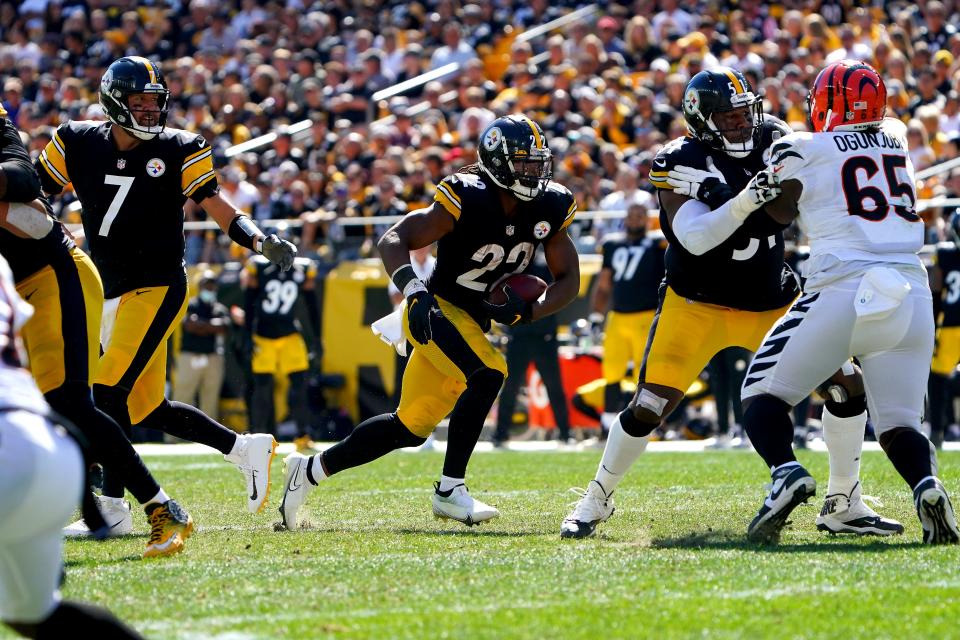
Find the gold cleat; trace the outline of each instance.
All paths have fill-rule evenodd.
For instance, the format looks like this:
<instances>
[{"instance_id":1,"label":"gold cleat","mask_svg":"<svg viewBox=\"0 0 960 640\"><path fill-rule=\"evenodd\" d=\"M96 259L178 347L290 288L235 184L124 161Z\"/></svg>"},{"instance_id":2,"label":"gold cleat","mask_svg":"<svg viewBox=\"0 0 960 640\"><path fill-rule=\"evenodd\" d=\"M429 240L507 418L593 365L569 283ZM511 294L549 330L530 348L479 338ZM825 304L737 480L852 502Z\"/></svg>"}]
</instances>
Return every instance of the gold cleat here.
<instances>
[{"instance_id":1,"label":"gold cleat","mask_svg":"<svg viewBox=\"0 0 960 640\"><path fill-rule=\"evenodd\" d=\"M192 533L194 524L191 516L172 499L161 505L148 505L147 510L148 520L151 526L151 533L143 557L148 558L174 555L183 550L185 541Z\"/></svg>"},{"instance_id":2,"label":"gold cleat","mask_svg":"<svg viewBox=\"0 0 960 640\"><path fill-rule=\"evenodd\" d=\"M319 446L312 439L309 435L304 435L294 439L294 442L297 452L306 455L313 455L320 452Z\"/></svg>"}]
</instances>

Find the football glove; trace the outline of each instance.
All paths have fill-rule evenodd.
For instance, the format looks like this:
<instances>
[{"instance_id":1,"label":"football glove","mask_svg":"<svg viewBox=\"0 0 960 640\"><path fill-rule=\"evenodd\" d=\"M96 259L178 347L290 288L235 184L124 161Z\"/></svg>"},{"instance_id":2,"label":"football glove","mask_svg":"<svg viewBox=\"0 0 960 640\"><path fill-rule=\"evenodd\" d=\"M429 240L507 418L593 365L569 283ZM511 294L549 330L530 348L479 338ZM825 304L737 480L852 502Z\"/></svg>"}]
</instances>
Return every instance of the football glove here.
<instances>
[{"instance_id":1,"label":"football glove","mask_svg":"<svg viewBox=\"0 0 960 640\"><path fill-rule=\"evenodd\" d=\"M507 295L507 300L504 304L498 305L492 303L487 300L482 301L487 312L492 319L499 323L510 326L531 321L533 305L522 298L508 286L503 286L503 292Z\"/></svg>"},{"instance_id":2,"label":"football glove","mask_svg":"<svg viewBox=\"0 0 960 640\"><path fill-rule=\"evenodd\" d=\"M278 237L275 233L264 238L261 248L261 254L272 263L277 265L283 271L287 271L293 266L297 251L296 247L291 243Z\"/></svg>"},{"instance_id":3,"label":"football glove","mask_svg":"<svg viewBox=\"0 0 960 640\"><path fill-rule=\"evenodd\" d=\"M432 339L432 330L431 321L434 316L442 316L442 313L433 294L423 289L410 295L407 299L407 312L408 324L411 337L418 343L425 345Z\"/></svg>"},{"instance_id":4,"label":"football glove","mask_svg":"<svg viewBox=\"0 0 960 640\"><path fill-rule=\"evenodd\" d=\"M676 166L668 172L667 181L674 189L675 193L688 196L705 203L712 209L716 209L734 196L735 192L727 183L722 173L716 168L712 158L707 157L707 171L681 165Z\"/></svg>"},{"instance_id":5,"label":"football glove","mask_svg":"<svg viewBox=\"0 0 960 640\"><path fill-rule=\"evenodd\" d=\"M735 195L730 202L731 206L730 211L733 216L740 220L744 220L752 213L778 197L782 191L779 177L769 169L764 169L755 175L741 192Z\"/></svg>"}]
</instances>

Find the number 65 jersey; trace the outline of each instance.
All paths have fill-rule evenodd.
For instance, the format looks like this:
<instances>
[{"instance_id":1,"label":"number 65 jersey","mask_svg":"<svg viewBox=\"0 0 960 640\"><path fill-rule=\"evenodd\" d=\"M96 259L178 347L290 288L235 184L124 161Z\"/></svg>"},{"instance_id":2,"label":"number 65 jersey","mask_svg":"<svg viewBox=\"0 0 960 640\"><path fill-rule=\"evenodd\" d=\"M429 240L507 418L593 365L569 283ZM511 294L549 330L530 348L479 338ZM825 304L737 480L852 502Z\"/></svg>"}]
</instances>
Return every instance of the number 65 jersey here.
<instances>
[{"instance_id":1,"label":"number 65 jersey","mask_svg":"<svg viewBox=\"0 0 960 640\"><path fill-rule=\"evenodd\" d=\"M487 328L490 321L482 303L491 286L506 275L525 272L533 259L538 245L545 243L558 233L566 233L565 229L573 220L578 207L570 191L558 183L550 182L542 195L532 202L519 201L512 215L508 217L502 207L497 187L480 174L458 173L443 179L436 189L435 201L456 219L454 230L439 240L436 265L428 283L428 290L468 313L482 328Z\"/></svg>"},{"instance_id":2,"label":"number 65 jersey","mask_svg":"<svg viewBox=\"0 0 960 640\"><path fill-rule=\"evenodd\" d=\"M102 277L106 298L114 298L135 288L166 285L185 281L184 262L183 207L188 197L198 203L219 191L212 160L212 150L202 136L168 127L155 138L125 151L118 150L113 140L110 122L72 121L60 126L37 160L36 165L44 191L56 195L71 183L82 206L81 218L91 256Z\"/></svg>"},{"instance_id":3,"label":"number 65 jersey","mask_svg":"<svg viewBox=\"0 0 960 640\"><path fill-rule=\"evenodd\" d=\"M905 128L901 122L887 118L876 132L837 131L816 133L795 132L777 141L771 149L770 167L783 181L798 180L803 188L798 204L798 223L807 236L810 244L810 258L802 267L810 288L862 270L864 262L900 263L917 266L921 264L917 254L924 244L924 225L915 210L916 199L914 168L908 155Z\"/></svg>"}]
</instances>

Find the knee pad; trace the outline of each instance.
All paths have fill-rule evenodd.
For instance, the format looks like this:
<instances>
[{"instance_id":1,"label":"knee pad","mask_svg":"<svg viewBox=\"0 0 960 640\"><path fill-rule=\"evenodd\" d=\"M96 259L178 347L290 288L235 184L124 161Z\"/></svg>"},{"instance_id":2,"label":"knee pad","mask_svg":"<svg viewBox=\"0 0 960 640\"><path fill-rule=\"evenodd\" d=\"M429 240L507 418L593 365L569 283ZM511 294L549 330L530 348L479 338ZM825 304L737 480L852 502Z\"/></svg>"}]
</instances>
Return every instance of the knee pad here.
<instances>
[{"instance_id":1,"label":"knee pad","mask_svg":"<svg viewBox=\"0 0 960 640\"><path fill-rule=\"evenodd\" d=\"M618 417L622 428L625 433L633 437L643 437L648 435L653 432L660 423L659 418L654 422L642 419L652 417L652 414L648 411L639 407L629 407L621 412ZM640 418L633 412L638 411L642 414Z\"/></svg>"},{"instance_id":2,"label":"knee pad","mask_svg":"<svg viewBox=\"0 0 960 640\"><path fill-rule=\"evenodd\" d=\"M488 368L483 368L473 373L467 381L467 389L482 392L486 392L495 395L499 393L505 379L504 374L497 370Z\"/></svg>"},{"instance_id":3,"label":"knee pad","mask_svg":"<svg viewBox=\"0 0 960 640\"><path fill-rule=\"evenodd\" d=\"M836 417L841 418L848 418L858 416L866 411L867 407L867 402L865 394L852 397L848 397L843 401L836 401L832 393L827 397L831 398L825 402L825 406L830 413Z\"/></svg>"}]
</instances>

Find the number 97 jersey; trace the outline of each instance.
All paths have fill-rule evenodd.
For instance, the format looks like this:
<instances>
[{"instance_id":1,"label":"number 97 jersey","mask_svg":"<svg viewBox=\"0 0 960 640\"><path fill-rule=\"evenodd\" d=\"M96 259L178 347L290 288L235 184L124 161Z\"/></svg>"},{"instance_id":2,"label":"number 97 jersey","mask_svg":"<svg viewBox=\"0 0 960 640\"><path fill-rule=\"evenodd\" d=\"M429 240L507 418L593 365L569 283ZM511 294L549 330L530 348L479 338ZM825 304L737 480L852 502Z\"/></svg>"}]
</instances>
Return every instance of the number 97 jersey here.
<instances>
[{"instance_id":1,"label":"number 97 jersey","mask_svg":"<svg viewBox=\"0 0 960 640\"><path fill-rule=\"evenodd\" d=\"M573 221L577 206L571 192L558 183L549 182L544 194L532 201L518 201L512 215L508 216L503 209L497 187L484 176L471 173L457 173L446 178L438 185L435 197L435 206L440 206L456 220L453 230L439 240L436 265L427 285L431 292L468 313L482 327L488 326L489 318L482 303L491 286L506 275L527 271L539 245L547 242L557 234L566 233L565 229Z\"/></svg>"},{"instance_id":2,"label":"number 97 jersey","mask_svg":"<svg viewBox=\"0 0 960 640\"><path fill-rule=\"evenodd\" d=\"M914 169L908 154L903 123L887 118L878 131L868 132L837 131L816 133L796 132L782 138L772 146L770 161L771 169L783 181L798 180L803 188L798 204L800 228L809 236L810 258L804 267L809 285L816 285L816 276L823 270L835 271L854 261L886 262L919 265L917 254L924 244L924 226L915 209L916 199Z\"/></svg>"}]
</instances>

